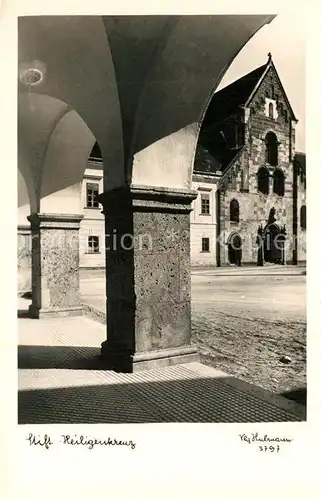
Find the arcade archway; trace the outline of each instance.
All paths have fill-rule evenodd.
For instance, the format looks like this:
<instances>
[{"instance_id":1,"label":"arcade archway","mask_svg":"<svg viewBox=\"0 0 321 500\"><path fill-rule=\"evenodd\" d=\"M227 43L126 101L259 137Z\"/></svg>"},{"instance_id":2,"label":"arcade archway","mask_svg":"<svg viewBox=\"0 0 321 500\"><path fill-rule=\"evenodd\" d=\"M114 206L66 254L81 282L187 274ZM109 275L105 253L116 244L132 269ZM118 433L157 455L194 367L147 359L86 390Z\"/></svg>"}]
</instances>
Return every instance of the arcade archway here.
<instances>
[{"instance_id":1,"label":"arcade archway","mask_svg":"<svg viewBox=\"0 0 321 500\"><path fill-rule=\"evenodd\" d=\"M106 235L115 231L120 242L126 234L149 234L153 242L153 253L147 248L124 251L119 244L116 251L107 251L108 337L101 350L107 365L113 369L127 370L135 362L148 364L154 351L171 352L163 356L178 360L195 356L195 349L191 346L190 297L189 215L195 194L191 191L192 171L200 124L212 95L231 62L252 35L275 16L242 16L51 16L19 18L19 93L22 109L37 105L47 127L37 124L32 113L26 113L25 135L32 134L32 141L26 140L26 157L30 158L34 152L36 161L30 161L37 199L31 218L32 229L43 237L35 238L33 253L39 279L34 285L34 305L40 314L61 314L75 313L79 299L77 270L78 262L77 237L81 215L77 198L83 154L86 149L86 161L96 139L99 143L103 159L105 191L100 198L106 217ZM51 116L48 98L65 104L59 115ZM59 237L67 248L51 252L52 242ZM179 242L166 239L167 230L180 234ZM33 124L42 133L33 136ZM45 262L49 266L44 274L41 270ZM240 263L239 253L233 257Z\"/></svg>"}]
</instances>

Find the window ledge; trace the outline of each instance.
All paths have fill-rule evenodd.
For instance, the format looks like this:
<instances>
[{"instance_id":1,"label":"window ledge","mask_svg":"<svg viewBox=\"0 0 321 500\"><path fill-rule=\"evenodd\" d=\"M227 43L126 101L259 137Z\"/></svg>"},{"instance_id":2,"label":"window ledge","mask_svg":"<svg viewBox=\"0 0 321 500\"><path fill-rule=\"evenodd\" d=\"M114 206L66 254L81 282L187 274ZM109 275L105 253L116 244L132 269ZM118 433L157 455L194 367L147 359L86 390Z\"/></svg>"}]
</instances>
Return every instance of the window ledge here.
<instances>
[{"instance_id":1,"label":"window ledge","mask_svg":"<svg viewBox=\"0 0 321 500\"><path fill-rule=\"evenodd\" d=\"M101 207L91 207L85 206L84 209L95 210L101 210Z\"/></svg>"},{"instance_id":2,"label":"window ledge","mask_svg":"<svg viewBox=\"0 0 321 500\"><path fill-rule=\"evenodd\" d=\"M199 213L200 216L208 216L206 217L211 216L210 212L209 214Z\"/></svg>"},{"instance_id":3,"label":"window ledge","mask_svg":"<svg viewBox=\"0 0 321 500\"><path fill-rule=\"evenodd\" d=\"M199 252L203 254L204 253L208 254L212 252L210 251L201 251Z\"/></svg>"},{"instance_id":4,"label":"window ledge","mask_svg":"<svg viewBox=\"0 0 321 500\"><path fill-rule=\"evenodd\" d=\"M103 252L85 252L85 255L99 255Z\"/></svg>"}]
</instances>

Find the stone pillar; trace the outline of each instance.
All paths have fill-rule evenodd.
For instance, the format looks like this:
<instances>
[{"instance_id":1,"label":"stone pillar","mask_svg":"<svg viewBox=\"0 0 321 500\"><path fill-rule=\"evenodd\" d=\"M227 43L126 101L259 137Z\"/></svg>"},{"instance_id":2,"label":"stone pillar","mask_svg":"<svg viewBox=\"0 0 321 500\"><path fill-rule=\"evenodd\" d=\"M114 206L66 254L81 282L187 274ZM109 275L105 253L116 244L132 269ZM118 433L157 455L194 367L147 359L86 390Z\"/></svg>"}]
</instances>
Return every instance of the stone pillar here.
<instances>
[{"instance_id":1,"label":"stone pillar","mask_svg":"<svg viewBox=\"0 0 321 500\"><path fill-rule=\"evenodd\" d=\"M17 233L18 239L17 252L18 274L18 294L22 295L31 291L31 233L30 226L23 225L19 225Z\"/></svg>"},{"instance_id":2,"label":"stone pillar","mask_svg":"<svg viewBox=\"0 0 321 500\"><path fill-rule=\"evenodd\" d=\"M191 346L190 246L190 219L191 203L197 196L196 192L161 188L152 188L141 186L132 186L109 191L100 195L100 201L103 205L106 218L106 262L107 284L107 339L102 345L102 359L106 367L115 371L128 372L197 360L197 349Z\"/></svg>"},{"instance_id":3,"label":"stone pillar","mask_svg":"<svg viewBox=\"0 0 321 500\"><path fill-rule=\"evenodd\" d=\"M82 307L80 302L79 285L79 228L82 215L59 214L46 214L31 214L28 218L31 224L32 240L32 303L29 309L31 316L37 318L52 316L73 316L82 314Z\"/></svg>"}]
</instances>

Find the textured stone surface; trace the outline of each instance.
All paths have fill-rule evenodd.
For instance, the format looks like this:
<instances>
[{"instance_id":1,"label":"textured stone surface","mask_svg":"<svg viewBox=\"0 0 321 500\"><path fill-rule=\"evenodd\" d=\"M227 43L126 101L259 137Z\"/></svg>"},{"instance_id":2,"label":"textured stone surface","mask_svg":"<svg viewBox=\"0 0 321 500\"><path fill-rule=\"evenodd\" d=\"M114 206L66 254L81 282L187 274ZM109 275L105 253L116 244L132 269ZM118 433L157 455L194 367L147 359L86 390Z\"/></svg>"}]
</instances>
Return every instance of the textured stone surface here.
<instances>
[{"instance_id":1,"label":"textured stone surface","mask_svg":"<svg viewBox=\"0 0 321 500\"><path fill-rule=\"evenodd\" d=\"M30 217L32 232L32 304L30 311L34 317L42 310L47 313L61 312L76 309L80 307L79 282L79 222L82 216L67 216L39 214L34 214Z\"/></svg>"},{"instance_id":2,"label":"textured stone surface","mask_svg":"<svg viewBox=\"0 0 321 500\"><path fill-rule=\"evenodd\" d=\"M114 193L102 195L102 200L106 214L106 234L116 234L116 244L107 249L107 292L108 300L107 322L107 342L103 349L104 354L123 352L125 356L131 356L135 353L190 345L191 324L190 311L190 260L189 223L190 203L195 196L193 192L140 189L130 192L118 191L116 201ZM125 234L132 235L125 240Z\"/></svg>"},{"instance_id":3,"label":"textured stone surface","mask_svg":"<svg viewBox=\"0 0 321 500\"><path fill-rule=\"evenodd\" d=\"M227 241L230 234L237 231L242 239L242 263L256 263L258 259L258 250L256 242L258 228L261 224L265 226L269 217L270 209L275 208L276 224L280 227L285 225L287 234L285 260L290 264L293 260L293 214L293 199L293 166L292 161L295 149L295 135L294 122L290 120L290 111L276 74L271 67L251 103L249 119L244 124L244 136L245 146L240 156L235 163L230 176L221 192L221 212L220 216L221 232L220 258L223 265L228 263L228 250ZM276 135L279 143L278 148L278 167L282 169L285 176L285 196L279 196L273 192L273 172L275 168L266 164L265 151L265 135L272 130ZM259 168L264 165L268 166L270 175L270 188L269 195L264 195L257 190L257 173ZM266 98L271 95L272 84L278 99L276 119L266 116ZM229 211L230 203L233 198L238 199L240 210L240 218L239 223L229 222ZM280 111L281 107L287 110L288 115L286 118Z\"/></svg>"},{"instance_id":4,"label":"textured stone surface","mask_svg":"<svg viewBox=\"0 0 321 500\"><path fill-rule=\"evenodd\" d=\"M305 205L306 207L306 191L305 186L303 181L301 181L299 176L298 183L298 204L297 208L298 214L298 230L297 247L298 245L297 257L299 262L306 262L306 255L307 251L306 246L306 229L301 228L300 219L300 211L302 206Z\"/></svg>"},{"instance_id":5,"label":"textured stone surface","mask_svg":"<svg viewBox=\"0 0 321 500\"><path fill-rule=\"evenodd\" d=\"M18 277L17 290L20 295L27 292L31 292L31 232L29 227L26 226L20 227L19 225L18 230L17 260L17 269Z\"/></svg>"}]
</instances>

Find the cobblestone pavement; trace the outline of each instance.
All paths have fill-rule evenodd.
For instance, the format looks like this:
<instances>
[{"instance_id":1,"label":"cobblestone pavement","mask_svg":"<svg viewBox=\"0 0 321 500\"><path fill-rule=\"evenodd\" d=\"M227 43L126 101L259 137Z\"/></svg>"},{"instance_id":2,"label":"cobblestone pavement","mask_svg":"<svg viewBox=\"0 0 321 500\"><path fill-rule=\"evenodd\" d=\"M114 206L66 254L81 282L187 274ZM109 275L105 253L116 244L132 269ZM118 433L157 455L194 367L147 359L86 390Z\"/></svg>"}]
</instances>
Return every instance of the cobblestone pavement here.
<instances>
[{"instance_id":1,"label":"cobblestone pavement","mask_svg":"<svg viewBox=\"0 0 321 500\"><path fill-rule=\"evenodd\" d=\"M224 373L198 363L192 363L131 374L120 374L110 371L99 369L99 345L105 338L105 326L85 317L35 320L24 318L18 320L19 332L18 361L18 424L71 423L130 423L175 422L270 422L299 421L305 419L305 412L301 406L235 379Z\"/></svg>"}]
</instances>

